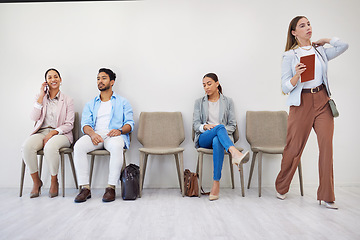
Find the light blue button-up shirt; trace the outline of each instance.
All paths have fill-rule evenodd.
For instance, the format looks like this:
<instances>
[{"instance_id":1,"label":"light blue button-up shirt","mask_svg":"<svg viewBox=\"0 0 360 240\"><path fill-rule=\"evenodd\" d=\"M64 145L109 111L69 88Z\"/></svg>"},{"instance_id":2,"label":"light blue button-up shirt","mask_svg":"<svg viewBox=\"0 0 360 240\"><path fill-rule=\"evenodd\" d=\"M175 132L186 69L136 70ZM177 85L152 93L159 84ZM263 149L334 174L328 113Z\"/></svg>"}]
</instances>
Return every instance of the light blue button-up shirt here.
<instances>
[{"instance_id":1,"label":"light blue button-up shirt","mask_svg":"<svg viewBox=\"0 0 360 240\"><path fill-rule=\"evenodd\" d=\"M122 128L123 126L127 124L131 126L131 133L134 127L133 112L132 108L128 100L120 96L113 92L111 98L112 108L110 116L111 116L109 126L109 130ZM84 108L82 114L81 129L84 134L83 128L87 125L94 129L95 129L96 120L97 114L101 103L100 94L92 100L87 103ZM121 135L124 139L125 144L125 148L129 148L130 142L129 133Z\"/></svg>"}]
</instances>

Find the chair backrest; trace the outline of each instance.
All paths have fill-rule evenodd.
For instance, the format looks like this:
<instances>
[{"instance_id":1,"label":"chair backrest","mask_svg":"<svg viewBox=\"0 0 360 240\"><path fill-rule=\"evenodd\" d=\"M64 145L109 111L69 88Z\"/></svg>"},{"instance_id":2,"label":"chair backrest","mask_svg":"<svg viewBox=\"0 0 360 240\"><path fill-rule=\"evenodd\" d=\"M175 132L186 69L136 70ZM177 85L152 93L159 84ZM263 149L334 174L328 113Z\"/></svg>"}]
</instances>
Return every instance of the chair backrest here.
<instances>
[{"instance_id":1,"label":"chair backrest","mask_svg":"<svg viewBox=\"0 0 360 240\"><path fill-rule=\"evenodd\" d=\"M141 112L139 118L138 139L141 144L145 147L177 147L184 141L185 137L182 115L181 112Z\"/></svg>"},{"instance_id":2,"label":"chair backrest","mask_svg":"<svg viewBox=\"0 0 360 240\"><path fill-rule=\"evenodd\" d=\"M233 133L234 143L236 143L239 139L239 134L238 125L236 125L236 128L234 132ZM193 142L195 138L195 132L193 127L192 129L192 138Z\"/></svg>"},{"instance_id":3,"label":"chair backrest","mask_svg":"<svg viewBox=\"0 0 360 240\"><path fill-rule=\"evenodd\" d=\"M246 116L246 136L247 140L252 147L257 146L276 147L282 147L286 145L287 123L288 115L286 111L247 111Z\"/></svg>"}]
</instances>

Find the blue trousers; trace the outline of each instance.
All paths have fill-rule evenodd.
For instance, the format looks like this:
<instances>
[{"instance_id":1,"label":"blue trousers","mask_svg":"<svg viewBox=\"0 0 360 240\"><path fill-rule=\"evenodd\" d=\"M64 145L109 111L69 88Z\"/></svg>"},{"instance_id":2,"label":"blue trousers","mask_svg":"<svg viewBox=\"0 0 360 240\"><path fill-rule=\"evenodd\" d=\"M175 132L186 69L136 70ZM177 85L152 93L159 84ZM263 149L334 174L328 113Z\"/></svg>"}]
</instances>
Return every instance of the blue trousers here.
<instances>
[{"instance_id":1,"label":"blue trousers","mask_svg":"<svg viewBox=\"0 0 360 240\"><path fill-rule=\"evenodd\" d=\"M228 151L229 148L234 145L230 138L229 137L227 131L224 126L225 125L217 125L217 126L210 130L208 130L203 133L199 136L199 146L203 148L213 149L213 163L214 167L213 176L213 180L218 181L221 179L221 173L223 164L224 156L224 150Z\"/></svg>"}]
</instances>

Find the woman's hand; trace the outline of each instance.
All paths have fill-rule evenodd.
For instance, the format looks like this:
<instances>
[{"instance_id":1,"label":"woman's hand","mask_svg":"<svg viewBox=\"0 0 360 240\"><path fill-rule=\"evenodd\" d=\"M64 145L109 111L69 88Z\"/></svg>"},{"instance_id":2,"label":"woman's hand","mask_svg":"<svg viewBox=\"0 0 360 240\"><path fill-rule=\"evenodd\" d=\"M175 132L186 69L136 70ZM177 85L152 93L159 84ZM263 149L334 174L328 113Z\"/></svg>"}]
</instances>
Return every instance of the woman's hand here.
<instances>
[{"instance_id":1,"label":"woman's hand","mask_svg":"<svg viewBox=\"0 0 360 240\"><path fill-rule=\"evenodd\" d=\"M40 92L40 96L44 97L46 93L45 88L49 87L48 86L48 83L47 82L43 82L41 85Z\"/></svg>"},{"instance_id":2,"label":"woman's hand","mask_svg":"<svg viewBox=\"0 0 360 240\"><path fill-rule=\"evenodd\" d=\"M329 38L325 38L321 39L317 40L319 41L313 42L313 45L318 46L322 46L327 43L329 44L331 39Z\"/></svg>"},{"instance_id":3,"label":"woman's hand","mask_svg":"<svg viewBox=\"0 0 360 240\"><path fill-rule=\"evenodd\" d=\"M293 86L295 86L299 80L301 76L301 75L306 69L306 65L305 65L302 63L298 63L297 65L296 63L295 69L296 73L292 78L290 81Z\"/></svg>"},{"instance_id":4,"label":"woman's hand","mask_svg":"<svg viewBox=\"0 0 360 240\"><path fill-rule=\"evenodd\" d=\"M300 77L302 73L306 70L306 65L302 63L298 63L295 67L296 74L299 78Z\"/></svg>"},{"instance_id":5,"label":"woman's hand","mask_svg":"<svg viewBox=\"0 0 360 240\"><path fill-rule=\"evenodd\" d=\"M208 124L204 125L203 129L205 130L209 130L215 127L217 125L211 124Z\"/></svg>"},{"instance_id":6,"label":"woman's hand","mask_svg":"<svg viewBox=\"0 0 360 240\"><path fill-rule=\"evenodd\" d=\"M53 130L51 131L47 134L43 140L43 145L45 146L48 141L49 141L52 136L53 138L53 136L58 134L58 131L57 130Z\"/></svg>"},{"instance_id":7,"label":"woman's hand","mask_svg":"<svg viewBox=\"0 0 360 240\"><path fill-rule=\"evenodd\" d=\"M45 96L46 92L44 89L48 86L48 83L47 82L43 82L41 85L39 97L37 101L38 103L42 105L44 96Z\"/></svg>"}]
</instances>

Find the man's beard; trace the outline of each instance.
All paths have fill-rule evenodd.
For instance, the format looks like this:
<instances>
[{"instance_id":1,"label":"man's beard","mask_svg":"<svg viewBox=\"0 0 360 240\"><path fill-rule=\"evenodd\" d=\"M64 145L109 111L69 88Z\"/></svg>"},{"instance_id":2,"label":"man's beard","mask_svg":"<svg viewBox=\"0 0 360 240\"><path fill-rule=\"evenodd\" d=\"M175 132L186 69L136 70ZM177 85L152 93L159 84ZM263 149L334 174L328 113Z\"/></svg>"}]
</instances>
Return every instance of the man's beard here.
<instances>
[{"instance_id":1,"label":"man's beard","mask_svg":"<svg viewBox=\"0 0 360 240\"><path fill-rule=\"evenodd\" d=\"M98 89L101 91L105 91L109 89L110 89L110 84L106 86L105 84L103 88L100 88L98 85Z\"/></svg>"}]
</instances>

